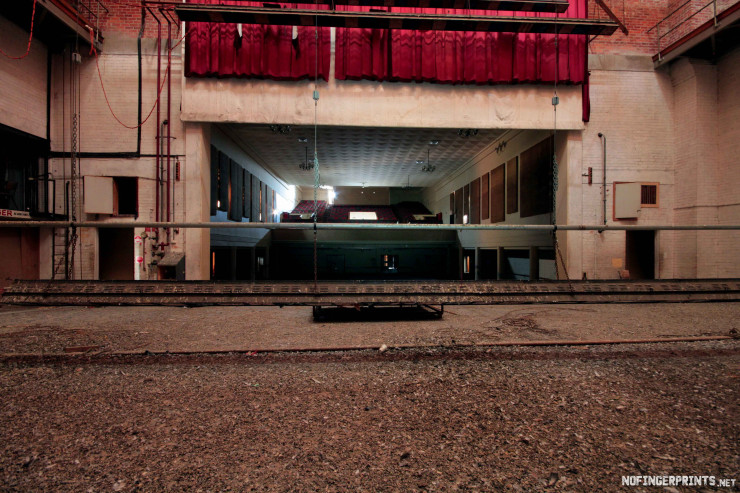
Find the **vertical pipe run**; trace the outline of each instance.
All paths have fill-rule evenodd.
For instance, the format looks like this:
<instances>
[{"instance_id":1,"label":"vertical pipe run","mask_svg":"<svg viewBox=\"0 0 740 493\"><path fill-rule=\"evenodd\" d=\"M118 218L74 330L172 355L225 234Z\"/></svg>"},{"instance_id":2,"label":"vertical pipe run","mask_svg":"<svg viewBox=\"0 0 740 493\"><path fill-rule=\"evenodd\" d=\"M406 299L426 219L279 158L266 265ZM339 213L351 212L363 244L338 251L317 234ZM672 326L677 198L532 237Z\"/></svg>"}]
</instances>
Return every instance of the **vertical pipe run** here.
<instances>
[{"instance_id":1,"label":"vertical pipe run","mask_svg":"<svg viewBox=\"0 0 740 493\"><path fill-rule=\"evenodd\" d=\"M161 157L160 148L161 132L160 128L161 124L159 89L160 89L161 71L161 43L162 27L160 21L151 9L146 8L158 24L157 37L157 79L155 96L156 98L156 130L155 145L156 149L155 166L156 173L155 198L155 221L159 223L160 219L161 169Z\"/></svg>"},{"instance_id":2,"label":"vertical pipe run","mask_svg":"<svg viewBox=\"0 0 740 493\"><path fill-rule=\"evenodd\" d=\"M168 25L167 52L168 71L167 76L168 80L167 99L167 167L166 172L167 193L166 192L167 199L166 216L168 222L172 220L170 216L170 197L172 184L171 177L171 93L171 76L172 72L171 65L171 24L169 18L165 15ZM166 244L170 242L170 232L168 228Z\"/></svg>"},{"instance_id":3,"label":"vertical pipe run","mask_svg":"<svg viewBox=\"0 0 740 493\"><path fill-rule=\"evenodd\" d=\"M606 138L602 133L598 133L599 138L601 138L603 143L602 150L602 174L603 178L602 191L603 213L603 222L605 226L607 223L607 215L606 188L607 184L606 175Z\"/></svg>"}]
</instances>

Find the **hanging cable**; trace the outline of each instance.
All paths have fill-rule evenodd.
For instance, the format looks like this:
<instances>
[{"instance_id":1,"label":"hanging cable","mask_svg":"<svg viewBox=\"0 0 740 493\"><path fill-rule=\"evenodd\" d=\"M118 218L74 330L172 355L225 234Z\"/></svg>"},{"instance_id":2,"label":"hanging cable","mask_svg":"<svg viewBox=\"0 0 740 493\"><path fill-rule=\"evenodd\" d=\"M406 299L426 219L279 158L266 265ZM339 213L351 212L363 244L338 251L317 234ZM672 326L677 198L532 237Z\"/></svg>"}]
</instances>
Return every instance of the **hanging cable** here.
<instances>
[{"instance_id":1,"label":"hanging cable","mask_svg":"<svg viewBox=\"0 0 740 493\"><path fill-rule=\"evenodd\" d=\"M313 227L314 239L313 246L314 254L313 258L314 264L314 290L318 292L318 266L317 243L317 225L319 208L318 207L318 190L320 186L320 181L319 164L317 150L317 118L319 94L318 87L318 63L319 51L318 16L317 14L315 26L315 63L314 86L313 97L314 103L314 213L313 217L314 229Z\"/></svg>"},{"instance_id":2,"label":"hanging cable","mask_svg":"<svg viewBox=\"0 0 740 493\"><path fill-rule=\"evenodd\" d=\"M152 107L146 117L141 122L136 125L128 125L119 119L112 108L105 87L99 65L99 55L93 43L93 32L90 28L91 44L91 54L94 54L96 62L96 66L101 86L105 100L109 110L114 118L119 124L128 129L134 130L140 127L146 123L153 113L161 97L164 86L171 74L171 63L168 63L161 85L159 89ZM178 42L171 47L170 53L185 39L192 29L191 28L180 38Z\"/></svg>"},{"instance_id":3,"label":"hanging cable","mask_svg":"<svg viewBox=\"0 0 740 493\"><path fill-rule=\"evenodd\" d=\"M552 99L553 111L553 139L552 174L553 178L552 197L552 208L551 223L554 227L552 232L553 238L553 246L555 257L555 273L556 279L559 279L559 261L562 265L563 273L567 281L570 281L566 265L561 252L557 236L557 192L559 184L559 170L556 152L557 128L557 106L559 103L559 98L557 92L557 86L559 78L559 50L557 26L556 24L555 45L555 65L554 94ZM569 282L569 286L572 292L573 288Z\"/></svg>"},{"instance_id":4,"label":"hanging cable","mask_svg":"<svg viewBox=\"0 0 740 493\"><path fill-rule=\"evenodd\" d=\"M16 57L8 54L0 48L0 53L1 53L8 58L14 60L19 60L27 57L30 52L33 37L34 27L35 12L36 8L37 0L34 0L32 10L29 39L28 38L27 49L23 55Z\"/></svg>"}]
</instances>

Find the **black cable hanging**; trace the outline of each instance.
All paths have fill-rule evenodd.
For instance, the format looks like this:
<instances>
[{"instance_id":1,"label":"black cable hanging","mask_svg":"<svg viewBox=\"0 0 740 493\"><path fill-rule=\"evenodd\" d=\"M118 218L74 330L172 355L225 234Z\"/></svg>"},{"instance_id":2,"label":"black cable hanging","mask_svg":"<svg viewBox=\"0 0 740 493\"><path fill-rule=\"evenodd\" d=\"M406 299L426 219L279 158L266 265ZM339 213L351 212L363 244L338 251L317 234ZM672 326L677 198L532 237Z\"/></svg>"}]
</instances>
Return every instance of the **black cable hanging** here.
<instances>
[{"instance_id":1,"label":"black cable hanging","mask_svg":"<svg viewBox=\"0 0 740 493\"><path fill-rule=\"evenodd\" d=\"M315 22L315 68L313 97L314 103L314 163L313 167L314 171L314 200L313 229L313 259L314 281L314 290L318 293L318 266L317 243L317 225L319 210L317 197L320 184L320 178L318 157L317 150L317 118L319 94L318 87L318 64L319 50L318 15Z\"/></svg>"},{"instance_id":2,"label":"black cable hanging","mask_svg":"<svg viewBox=\"0 0 740 493\"><path fill-rule=\"evenodd\" d=\"M559 103L559 98L557 92L557 86L559 78L559 36L556 31L555 38L555 65L554 94L552 99L553 111L553 141L552 148L553 152L552 159L552 179L553 183L552 190L552 206L551 223L553 227L552 233L553 237L553 247L555 255L555 272L556 280L559 279L559 260L562 265L563 273L569 284L571 291L573 290L568 274L566 265L561 252L557 236L557 192L559 184L558 175L559 171L556 150L557 128L557 106Z\"/></svg>"}]
</instances>

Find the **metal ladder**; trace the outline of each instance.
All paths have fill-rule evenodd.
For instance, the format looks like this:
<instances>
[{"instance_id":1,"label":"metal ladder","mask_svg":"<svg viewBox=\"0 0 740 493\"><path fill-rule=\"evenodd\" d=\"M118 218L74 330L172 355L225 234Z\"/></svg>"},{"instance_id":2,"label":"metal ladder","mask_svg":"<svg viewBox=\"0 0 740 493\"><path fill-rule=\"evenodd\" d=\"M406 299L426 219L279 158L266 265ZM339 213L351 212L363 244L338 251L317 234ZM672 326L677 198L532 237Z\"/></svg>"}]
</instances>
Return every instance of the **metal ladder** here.
<instances>
[{"instance_id":1,"label":"metal ladder","mask_svg":"<svg viewBox=\"0 0 740 493\"><path fill-rule=\"evenodd\" d=\"M57 227L53 229L52 246L52 272L51 279L55 280L62 279L67 279L69 254L69 229L65 227Z\"/></svg>"}]
</instances>

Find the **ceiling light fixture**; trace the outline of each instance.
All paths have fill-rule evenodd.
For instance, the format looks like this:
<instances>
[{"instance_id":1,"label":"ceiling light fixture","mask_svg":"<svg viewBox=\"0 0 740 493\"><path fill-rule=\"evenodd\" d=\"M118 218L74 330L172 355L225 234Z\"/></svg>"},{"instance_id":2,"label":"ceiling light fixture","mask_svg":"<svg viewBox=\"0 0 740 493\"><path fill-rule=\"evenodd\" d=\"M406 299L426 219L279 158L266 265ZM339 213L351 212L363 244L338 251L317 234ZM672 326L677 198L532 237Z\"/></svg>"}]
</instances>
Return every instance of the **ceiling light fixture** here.
<instances>
[{"instance_id":1,"label":"ceiling light fixture","mask_svg":"<svg viewBox=\"0 0 740 493\"><path fill-rule=\"evenodd\" d=\"M431 140L430 142L429 140L429 145L434 146L438 145L439 144L439 140Z\"/></svg>"},{"instance_id":2,"label":"ceiling light fixture","mask_svg":"<svg viewBox=\"0 0 740 493\"><path fill-rule=\"evenodd\" d=\"M305 137L300 137L297 139L299 143L307 143L308 141L309 140Z\"/></svg>"},{"instance_id":3,"label":"ceiling light fixture","mask_svg":"<svg viewBox=\"0 0 740 493\"><path fill-rule=\"evenodd\" d=\"M306 145L305 150L306 155L305 157L305 161L299 164L299 168L304 171L309 171L313 169L314 165L313 161L309 161L308 158L308 148Z\"/></svg>"},{"instance_id":4,"label":"ceiling light fixture","mask_svg":"<svg viewBox=\"0 0 740 493\"><path fill-rule=\"evenodd\" d=\"M290 133L292 129L290 125L270 125L269 127L272 132L274 133L278 133L284 135Z\"/></svg>"},{"instance_id":5,"label":"ceiling light fixture","mask_svg":"<svg viewBox=\"0 0 740 493\"><path fill-rule=\"evenodd\" d=\"M424 172L431 173L435 171L436 167L431 164L430 157L430 152L428 148L428 157L427 162L428 163L423 166L422 165L421 171ZM418 160L417 163L419 162Z\"/></svg>"},{"instance_id":6,"label":"ceiling light fixture","mask_svg":"<svg viewBox=\"0 0 740 493\"><path fill-rule=\"evenodd\" d=\"M468 138L472 136L476 136L478 133L478 129L459 129L458 132L458 136L462 137L463 138Z\"/></svg>"}]
</instances>

